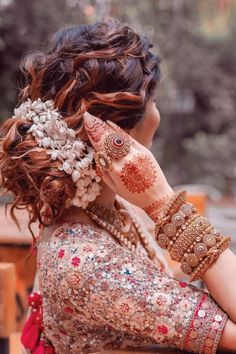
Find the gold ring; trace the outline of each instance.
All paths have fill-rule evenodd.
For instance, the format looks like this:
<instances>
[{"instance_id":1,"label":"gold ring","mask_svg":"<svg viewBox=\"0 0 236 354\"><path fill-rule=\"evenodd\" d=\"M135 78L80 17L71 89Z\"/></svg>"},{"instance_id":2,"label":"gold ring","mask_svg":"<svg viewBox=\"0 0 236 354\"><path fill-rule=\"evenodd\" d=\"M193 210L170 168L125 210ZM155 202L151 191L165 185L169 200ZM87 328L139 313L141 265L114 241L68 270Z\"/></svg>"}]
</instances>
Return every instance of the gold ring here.
<instances>
[{"instance_id":1,"label":"gold ring","mask_svg":"<svg viewBox=\"0 0 236 354\"><path fill-rule=\"evenodd\" d=\"M118 159L128 154L130 150L130 142L127 138L116 132L117 133L112 133L110 134L105 138L104 145L107 155L115 159Z\"/></svg>"},{"instance_id":2,"label":"gold ring","mask_svg":"<svg viewBox=\"0 0 236 354\"><path fill-rule=\"evenodd\" d=\"M102 152L97 152L94 154L94 158L97 165L104 170L108 170L111 169L111 158L104 153Z\"/></svg>"}]
</instances>

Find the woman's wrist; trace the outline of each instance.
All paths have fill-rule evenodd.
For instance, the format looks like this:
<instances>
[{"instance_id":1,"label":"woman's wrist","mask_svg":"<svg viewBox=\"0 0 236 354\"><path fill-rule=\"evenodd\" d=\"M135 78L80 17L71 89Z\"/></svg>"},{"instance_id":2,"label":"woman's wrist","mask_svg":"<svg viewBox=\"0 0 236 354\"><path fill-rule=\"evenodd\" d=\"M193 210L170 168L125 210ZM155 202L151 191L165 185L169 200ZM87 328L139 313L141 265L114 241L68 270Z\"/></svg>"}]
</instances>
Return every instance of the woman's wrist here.
<instances>
[{"instance_id":1,"label":"woman's wrist","mask_svg":"<svg viewBox=\"0 0 236 354\"><path fill-rule=\"evenodd\" d=\"M166 184L165 188L162 188L161 193L158 190L158 198L156 198L157 193L153 192L146 196L147 197L145 201L146 206L142 208L150 218L155 222L157 222L163 210L174 195L175 194L172 188L167 184Z\"/></svg>"},{"instance_id":2,"label":"woman's wrist","mask_svg":"<svg viewBox=\"0 0 236 354\"><path fill-rule=\"evenodd\" d=\"M220 350L236 352L236 324L234 323L229 319L228 319L223 330L219 343L218 348L216 349Z\"/></svg>"}]
</instances>

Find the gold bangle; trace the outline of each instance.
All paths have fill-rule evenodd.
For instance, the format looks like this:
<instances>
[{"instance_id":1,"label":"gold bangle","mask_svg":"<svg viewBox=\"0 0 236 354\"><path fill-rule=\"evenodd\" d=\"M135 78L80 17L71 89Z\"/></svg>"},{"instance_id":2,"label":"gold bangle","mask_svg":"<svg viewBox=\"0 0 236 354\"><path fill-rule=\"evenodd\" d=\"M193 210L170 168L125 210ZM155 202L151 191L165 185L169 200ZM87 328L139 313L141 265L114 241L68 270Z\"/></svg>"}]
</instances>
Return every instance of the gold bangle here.
<instances>
[{"instance_id":1,"label":"gold bangle","mask_svg":"<svg viewBox=\"0 0 236 354\"><path fill-rule=\"evenodd\" d=\"M181 237L177 240L172 249L172 251L170 255L172 259L177 261L180 262L184 254L190 246L191 250L195 249L194 250L197 255L199 255L202 250L202 254L204 251L202 243L201 245L201 249L198 245L200 244L201 238L202 233L207 229L210 225L209 221L204 217L197 214L196 218L193 221L183 232ZM207 250L206 245L205 247L205 253Z\"/></svg>"},{"instance_id":2,"label":"gold bangle","mask_svg":"<svg viewBox=\"0 0 236 354\"><path fill-rule=\"evenodd\" d=\"M178 239L180 234L186 229L192 218L196 213L196 208L192 204L184 202L180 205L178 211L173 214L171 213L170 215L164 216L159 221L155 228L155 233L157 242L161 248L170 250L170 248L174 245L174 241Z\"/></svg>"},{"instance_id":3,"label":"gold bangle","mask_svg":"<svg viewBox=\"0 0 236 354\"><path fill-rule=\"evenodd\" d=\"M197 214L194 214L190 216L189 219L187 219L185 223L181 226L177 232L175 237L173 237L173 241L176 241L177 243L178 238L179 240L190 225L198 216ZM172 241L169 246L167 250L168 250L170 254L173 250L174 244ZM174 258L173 260L175 260Z\"/></svg>"},{"instance_id":4,"label":"gold bangle","mask_svg":"<svg viewBox=\"0 0 236 354\"><path fill-rule=\"evenodd\" d=\"M158 233L161 227L162 228L171 218L175 212L179 210L182 204L183 205L185 203L186 197L186 191L181 191L177 193L172 197L171 196L170 200L163 209L160 219L157 221L156 226L156 233Z\"/></svg>"},{"instance_id":5,"label":"gold bangle","mask_svg":"<svg viewBox=\"0 0 236 354\"><path fill-rule=\"evenodd\" d=\"M186 191L180 191L173 196L163 210L161 217L156 224L155 231L156 239L159 246L169 251L171 259L176 261L181 262L181 268L184 273L190 276L190 280L193 281L199 279L204 273L216 260L223 251L229 246L230 238L225 237L211 225L208 219L198 214L196 208L190 203L186 202Z\"/></svg>"},{"instance_id":6,"label":"gold bangle","mask_svg":"<svg viewBox=\"0 0 236 354\"><path fill-rule=\"evenodd\" d=\"M220 248L210 250L211 254L207 256L199 266L194 271L190 276L189 280L191 281L195 281L199 279L201 279L202 276L219 257L224 250L228 248L231 240L231 237L223 237L223 239L219 242L220 243L216 246Z\"/></svg>"}]
</instances>

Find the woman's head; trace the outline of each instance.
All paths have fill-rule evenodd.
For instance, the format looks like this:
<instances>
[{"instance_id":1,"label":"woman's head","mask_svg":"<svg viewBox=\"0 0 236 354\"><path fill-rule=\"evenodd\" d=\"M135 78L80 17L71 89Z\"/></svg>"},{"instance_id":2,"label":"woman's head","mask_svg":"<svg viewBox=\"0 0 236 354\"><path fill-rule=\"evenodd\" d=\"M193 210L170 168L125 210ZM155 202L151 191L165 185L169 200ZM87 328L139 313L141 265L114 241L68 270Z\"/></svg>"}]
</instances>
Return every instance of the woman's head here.
<instances>
[{"instance_id":1,"label":"woman's head","mask_svg":"<svg viewBox=\"0 0 236 354\"><path fill-rule=\"evenodd\" d=\"M155 129L159 120L159 115L154 106L153 99L160 76L160 59L149 50L152 46L147 38L138 34L129 27L125 26L114 20L89 25L82 25L60 31L55 34L51 46L47 51L34 53L27 55L22 64L25 81L18 100L22 102L29 98L33 100L40 98L44 101L53 100L70 129L74 129L78 138L86 139L82 126L82 116L86 110L92 114L104 120L108 119L115 122L143 143L149 145ZM73 196L75 189L71 178L57 168L58 161L52 161L44 148L38 148L32 135L27 132L32 123L23 117L7 119L2 128L2 137L0 156L0 170L4 187L15 195L15 206L25 206L31 215L34 222L38 219L42 222L42 211L47 207L51 214L51 219L55 221L63 213L66 199ZM146 135L142 134L144 126ZM149 125L145 126L149 119Z\"/></svg>"}]
</instances>

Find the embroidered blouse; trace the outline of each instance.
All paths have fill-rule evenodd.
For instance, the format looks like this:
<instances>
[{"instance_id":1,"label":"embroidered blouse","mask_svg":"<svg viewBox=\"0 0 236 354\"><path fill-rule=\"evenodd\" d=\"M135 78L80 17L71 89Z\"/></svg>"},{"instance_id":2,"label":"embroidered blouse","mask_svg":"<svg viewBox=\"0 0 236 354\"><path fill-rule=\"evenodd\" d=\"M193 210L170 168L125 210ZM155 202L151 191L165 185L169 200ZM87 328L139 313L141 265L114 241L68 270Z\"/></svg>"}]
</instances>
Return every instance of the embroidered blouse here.
<instances>
[{"instance_id":1,"label":"embroidered blouse","mask_svg":"<svg viewBox=\"0 0 236 354\"><path fill-rule=\"evenodd\" d=\"M141 258L116 242L106 231L94 226L82 224L78 222L63 223L53 234L48 242L41 242L38 246L38 265L39 287L42 296L44 333L55 349L55 353L66 354L80 354L119 349L129 349L150 344L163 344L196 353L215 353L226 321L228 317L215 302L208 293L189 284L175 279L166 274L165 270L152 262L148 257Z\"/></svg>"}]
</instances>

